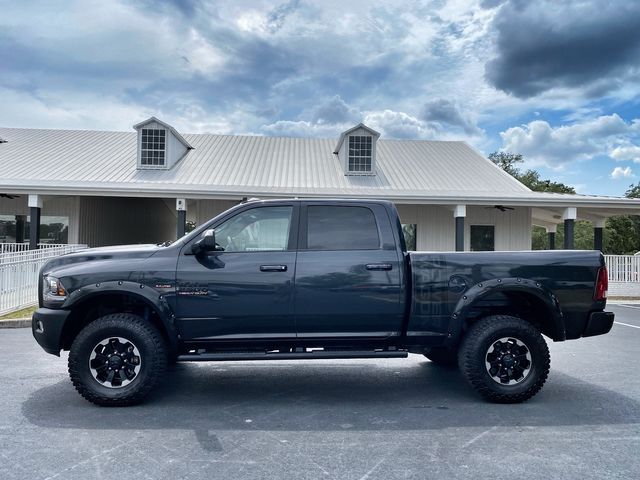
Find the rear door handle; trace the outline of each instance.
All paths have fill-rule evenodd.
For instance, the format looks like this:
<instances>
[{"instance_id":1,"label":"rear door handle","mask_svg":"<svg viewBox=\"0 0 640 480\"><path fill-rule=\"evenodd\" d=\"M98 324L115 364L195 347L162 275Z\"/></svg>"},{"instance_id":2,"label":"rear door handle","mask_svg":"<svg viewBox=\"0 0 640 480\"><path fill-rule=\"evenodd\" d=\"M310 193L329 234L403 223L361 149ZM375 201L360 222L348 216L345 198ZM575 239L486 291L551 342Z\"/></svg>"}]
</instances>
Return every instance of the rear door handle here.
<instances>
[{"instance_id":1,"label":"rear door handle","mask_svg":"<svg viewBox=\"0 0 640 480\"><path fill-rule=\"evenodd\" d=\"M263 272L283 272L287 271L287 266L285 265L261 265L260 267L260 271Z\"/></svg>"},{"instance_id":2,"label":"rear door handle","mask_svg":"<svg viewBox=\"0 0 640 480\"><path fill-rule=\"evenodd\" d=\"M374 270L379 271L384 270L389 271L387 270L392 270L392 264L386 263L377 263L373 264L367 264L366 267L367 270Z\"/></svg>"}]
</instances>

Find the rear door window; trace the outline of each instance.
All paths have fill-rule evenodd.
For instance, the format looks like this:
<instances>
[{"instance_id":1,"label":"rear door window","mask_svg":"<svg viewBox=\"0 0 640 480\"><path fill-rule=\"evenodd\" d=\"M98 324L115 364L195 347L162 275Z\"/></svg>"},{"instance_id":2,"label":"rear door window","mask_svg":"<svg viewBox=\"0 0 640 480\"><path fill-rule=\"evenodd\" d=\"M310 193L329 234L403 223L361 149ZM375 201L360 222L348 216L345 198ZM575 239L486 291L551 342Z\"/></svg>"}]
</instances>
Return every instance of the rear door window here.
<instances>
[{"instance_id":1,"label":"rear door window","mask_svg":"<svg viewBox=\"0 0 640 480\"><path fill-rule=\"evenodd\" d=\"M307 230L307 249L312 250L353 250L376 249L380 248L380 238L374 214L369 208L353 206L316 206L310 205L307 210L308 225Z\"/></svg>"}]
</instances>

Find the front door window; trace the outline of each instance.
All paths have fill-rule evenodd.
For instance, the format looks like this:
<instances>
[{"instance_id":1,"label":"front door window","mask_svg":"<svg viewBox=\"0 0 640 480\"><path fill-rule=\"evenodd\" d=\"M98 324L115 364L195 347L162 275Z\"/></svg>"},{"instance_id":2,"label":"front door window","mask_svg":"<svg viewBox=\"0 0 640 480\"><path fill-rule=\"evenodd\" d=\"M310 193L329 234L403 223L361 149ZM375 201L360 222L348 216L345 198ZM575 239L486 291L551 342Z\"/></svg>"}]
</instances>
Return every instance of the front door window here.
<instances>
[{"instance_id":1,"label":"front door window","mask_svg":"<svg viewBox=\"0 0 640 480\"><path fill-rule=\"evenodd\" d=\"M260 207L245 211L231 218L215 229L216 243L226 252L276 251L287 251L288 245L292 211L292 206L278 206L276 207Z\"/></svg>"}]
</instances>

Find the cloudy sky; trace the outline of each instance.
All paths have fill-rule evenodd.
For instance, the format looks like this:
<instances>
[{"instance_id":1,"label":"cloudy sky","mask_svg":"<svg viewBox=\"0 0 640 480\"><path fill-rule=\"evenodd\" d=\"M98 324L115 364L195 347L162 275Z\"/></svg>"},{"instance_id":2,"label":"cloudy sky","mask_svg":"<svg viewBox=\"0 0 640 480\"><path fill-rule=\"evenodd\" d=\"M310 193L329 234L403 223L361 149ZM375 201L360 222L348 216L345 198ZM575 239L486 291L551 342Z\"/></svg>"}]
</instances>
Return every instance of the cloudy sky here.
<instances>
[{"instance_id":1,"label":"cloudy sky","mask_svg":"<svg viewBox=\"0 0 640 480\"><path fill-rule=\"evenodd\" d=\"M186 133L224 133L293 136L336 137L343 130L361 121L390 138L465 140L486 155L497 149L524 154L528 166L540 170L544 176L575 186L580 193L619 195L640 178L640 2L620 0L535 0L395 0L185 1L28 1L0 1L0 126L15 127L131 130L132 125L153 114Z\"/></svg>"}]
</instances>

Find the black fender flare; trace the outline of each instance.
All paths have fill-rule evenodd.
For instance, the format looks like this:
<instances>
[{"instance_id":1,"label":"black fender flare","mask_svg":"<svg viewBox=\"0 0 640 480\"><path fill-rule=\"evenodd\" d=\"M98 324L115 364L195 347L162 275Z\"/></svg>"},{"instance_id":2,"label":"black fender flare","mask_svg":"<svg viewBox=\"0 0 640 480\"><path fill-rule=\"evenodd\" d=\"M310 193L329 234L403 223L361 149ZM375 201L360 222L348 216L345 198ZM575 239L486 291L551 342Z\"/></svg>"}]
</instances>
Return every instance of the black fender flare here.
<instances>
[{"instance_id":1,"label":"black fender flare","mask_svg":"<svg viewBox=\"0 0 640 480\"><path fill-rule=\"evenodd\" d=\"M566 339L565 324L563 314L557 299L553 292L537 281L523 278L499 278L481 282L474 285L464 292L458 301L451 316L449 334L446 343L451 346L458 344L469 312L477 301L491 294L508 291L513 292L523 292L534 296L546 306L553 320L553 341L561 341Z\"/></svg>"},{"instance_id":2,"label":"black fender flare","mask_svg":"<svg viewBox=\"0 0 640 480\"><path fill-rule=\"evenodd\" d=\"M174 294L173 290L169 292L160 292L141 283L129 281L106 281L108 282L97 283L84 286L70 293L62 308L73 311L74 307L80 304L105 295L127 295L135 298L143 302L156 312L161 321L166 333L172 349L174 349L178 346L179 336L175 321L175 316L166 298L167 294L172 295Z\"/></svg>"}]
</instances>

